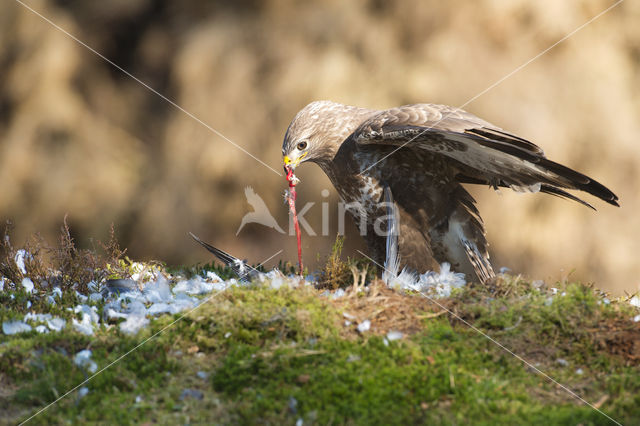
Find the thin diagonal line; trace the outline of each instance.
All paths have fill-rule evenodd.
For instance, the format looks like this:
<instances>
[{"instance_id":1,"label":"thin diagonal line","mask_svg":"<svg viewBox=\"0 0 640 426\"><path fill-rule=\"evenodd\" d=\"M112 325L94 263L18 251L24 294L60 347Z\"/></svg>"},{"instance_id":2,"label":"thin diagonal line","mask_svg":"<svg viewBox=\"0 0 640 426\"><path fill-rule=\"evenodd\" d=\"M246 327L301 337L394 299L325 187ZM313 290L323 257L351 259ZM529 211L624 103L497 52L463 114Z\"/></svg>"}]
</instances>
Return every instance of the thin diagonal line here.
<instances>
[{"instance_id":1,"label":"thin diagonal line","mask_svg":"<svg viewBox=\"0 0 640 426\"><path fill-rule=\"evenodd\" d=\"M264 162L211 126L167 97L120 66L97 51L93 48L76 37L20 0L14 0L18 3L48 23L56 29L75 41L108 63L143 86L144 87L164 100L205 127L209 130L251 157L280 176L282 176L282 174Z\"/></svg>"},{"instance_id":2,"label":"thin diagonal line","mask_svg":"<svg viewBox=\"0 0 640 426\"><path fill-rule=\"evenodd\" d=\"M542 56L599 18L623 2L625 0L619 0L610 6L567 34L559 40L519 66L471 98L461 105L456 108L461 109L500 84ZM443 115L439 120L427 127L421 132L368 167L362 173L366 172L408 144L432 129L438 124L452 115L456 111L452 111Z\"/></svg>"},{"instance_id":3,"label":"thin diagonal line","mask_svg":"<svg viewBox=\"0 0 640 426\"><path fill-rule=\"evenodd\" d=\"M171 327L186 316L200 308L200 307L214 298L225 290L219 290L204 300L196 306L182 315L178 318L149 337L144 340L136 346L107 365L65 393L52 402L47 405L19 424L21 426L25 424L41 413L57 403L64 398L91 380L98 375L123 359L133 352ZM259 267L283 251L282 249L256 266Z\"/></svg>"},{"instance_id":4,"label":"thin diagonal line","mask_svg":"<svg viewBox=\"0 0 640 426\"><path fill-rule=\"evenodd\" d=\"M255 267L250 266L252 265L247 265L254 271L258 273L260 273L261 272L256 269L261 266L278 255L284 251L284 249L282 249L280 250L265 260ZM242 277L246 276L249 273L245 273Z\"/></svg>"},{"instance_id":5,"label":"thin diagonal line","mask_svg":"<svg viewBox=\"0 0 640 426\"><path fill-rule=\"evenodd\" d=\"M57 403L80 387L88 382L101 373L126 357L149 341L165 331L179 321L185 316L199 308L204 302L208 302L223 291L217 291L203 302L190 310L151 336L144 340L136 346L107 365L80 383L44 407L19 424L24 425L38 415Z\"/></svg>"},{"instance_id":6,"label":"thin diagonal line","mask_svg":"<svg viewBox=\"0 0 640 426\"><path fill-rule=\"evenodd\" d=\"M418 293L441 308L479 334L486 338L493 343L534 370L539 374L570 394L572 396L607 418L617 425L622 426L619 422L615 420L580 396L575 392L532 364L528 361L511 350L464 319L437 301L421 291L418 290ZM362 255L384 270L388 272L386 268L358 249L357 251Z\"/></svg>"}]
</instances>

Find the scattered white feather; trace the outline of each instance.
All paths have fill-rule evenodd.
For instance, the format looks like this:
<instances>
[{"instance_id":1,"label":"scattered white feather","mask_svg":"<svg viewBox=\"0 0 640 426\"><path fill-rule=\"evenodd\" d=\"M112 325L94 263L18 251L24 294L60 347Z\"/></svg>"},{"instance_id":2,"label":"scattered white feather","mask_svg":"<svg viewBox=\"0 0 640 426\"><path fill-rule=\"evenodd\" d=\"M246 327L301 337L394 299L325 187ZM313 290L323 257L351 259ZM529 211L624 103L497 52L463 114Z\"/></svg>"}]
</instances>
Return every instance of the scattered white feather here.
<instances>
[{"instance_id":1,"label":"scattered white feather","mask_svg":"<svg viewBox=\"0 0 640 426\"><path fill-rule=\"evenodd\" d=\"M99 318L97 312L97 308L94 306L90 306L82 304L75 307L73 311L77 314L80 313L81 315L81 320L79 321L75 318L72 319L72 324L75 330L80 332L86 335L93 335L94 331L94 324L98 324Z\"/></svg>"},{"instance_id":2,"label":"scattered white feather","mask_svg":"<svg viewBox=\"0 0 640 426\"><path fill-rule=\"evenodd\" d=\"M139 262L133 262L130 267L134 273L130 277L135 281L146 281L155 278L155 272L153 268L149 266Z\"/></svg>"},{"instance_id":3,"label":"scattered white feather","mask_svg":"<svg viewBox=\"0 0 640 426\"><path fill-rule=\"evenodd\" d=\"M97 313L97 307L84 304L80 304L82 305L77 305L74 309L74 313L81 313L84 315L88 316L90 322L94 323L98 323L99 319L99 317Z\"/></svg>"},{"instance_id":4,"label":"scattered white feather","mask_svg":"<svg viewBox=\"0 0 640 426\"><path fill-rule=\"evenodd\" d=\"M47 326L53 331L59 332L60 331L64 329L66 325L66 321L64 319L57 317L56 317L47 321Z\"/></svg>"},{"instance_id":5,"label":"scattered white feather","mask_svg":"<svg viewBox=\"0 0 640 426\"><path fill-rule=\"evenodd\" d=\"M195 297L191 297L183 293L181 293L176 296L174 303L175 308L176 306L176 312L180 312L182 311L191 309L195 307L200 303L199 299Z\"/></svg>"},{"instance_id":6,"label":"scattered white feather","mask_svg":"<svg viewBox=\"0 0 640 426\"><path fill-rule=\"evenodd\" d=\"M151 303L162 302L170 302L172 298L171 289L170 289L168 280L160 273L159 276L154 282L147 283L143 290L143 293L147 301Z\"/></svg>"},{"instance_id":7,"label":"scattered white feather","mask_svg":"<svg viewBox=\"0 0 640 426\"><path fill-rule=\"evenodd\" d=\"M344 297L345 293L346 293L344 289L340 288L333 293L330 297L335 300L336 299Z\"/></svg>"},{"instance_id":8,"label":"scattered white feather","mask_svg":"<svg viewBox=\"0 0 640 426\"><path fill-rule=\"evenodd\" d=\"M75 290L76 296L81 303L83 303L87 301L88 299L88 297L82 294L76 290L76 292Z\"/></svg>"},{"instance_id":9,"label":"scattered white feather","mask_svg":"<svg viewBox=\"0 0 640 426\"><path fill-rule=\"evenodd\" d=\"M74 363L78 366L85 369L91 373L95 373L98 367L96 363L91 359L92 351L88 349L84 349L77 353L74 357Z\"/></svg>"},{"instance_id":10,"label":"scattered white feather","mask_svg":"<svg viewBox=\"0 0 640 426\"><path fill-rule=\"evenodd\" d=\"M638 295L634 295L629 301L629 302L632 306L639 307L640 307L640 298Z\"/></svg>"},{"instance_id":11,"label":"scattered white feather","mask_svg":"<svg viewBox=\"0 0 640 426\"><path fill-rule=\"evenodd\" d=\"M142 301L138 300L135 300L131 301L126 305L125 312L130 315L137 316L145 316L147 313L147 309L145 305Z\"/></svg>"},{"instance_id":12,"label":"scattered white feather","mask_svg":"<svg viewBox=\"0 0 640 426\"><path fill-rule=\"evenodd\" d=\"M113 302L108 305L105 305L104 309L104 313L107 319L127 318L128 314L120 312L119 307L116 307L117 303Z\"/></svg>"},{"instance_id":13,"label":"scattered white feather","mask_svg":"<svg viewBox=\"0 0 640 426\"><path fill-rule=\"evenodd\" d=\"M82 398L88 394L89 392L89 391L88 387L84 386L78 390L78 398Z\"/></svg>"},{"instance_id":14,"label":"scattered white feather","mask_svg":"<svg viewBox=\"0 0 640 426\"><path fill-rule=\"evenodd\" d=\"M291 280L286 278L278 269L274 269L264 274L265 278L263 282L267 283L269 287L274 289L278 289L284 285L286 280L287 285ZM287 278L297 279L298 277L291 276Z\"/></svg>"},{"instance_id":15,"label":"scattered white feather","mask_svg":"<svg viewBox=\"0 0 640 426\"><path fill-rule=\"evenodd\" d=\"M466 285L463 273L458 273L451 271L449 263L445 262L441 264L441 269L439 273L431 271L421 275L419 280L419 284L422 292L430 292L438 297L450 297L452 289L460 288Z\"/></svg>"},{"instance_id":16,"label":"scattered white feather","mask_svg":"<svg viewBox=\"0 0 640 426\"><path fill-rule=\"evenodd\" d=\"M31 294L32 293L34 289L34 285L33 281L29 278L24 278L21 283L27 293Z\"/></svg>"},{"instance_id":17,"label":"scattered white feather","mask_svg":"<svg viewBox=\"0 0 640 426\"><path fill-rule=\"evenodd\" d=\"M149 315L153 316L165 313L172 314L176 313L176 309L175 305L163 302L157 302L150 306L147 311Z\"/></svg>"},{"instance_id":18,"label":"scattered white feather","mask_svg":"<svg viewBox=\"0 0 640 426\"><path fill-rule=\"evenodd\" d=\"M387 285L391 288L406 290L408 289L415 290L417 289L417 285L418 275L412 272L405 268L400 273L398 276L389 276L388 278Z\"/></svg>"},{"instance_id":19,"label":"scattered white feather","mask_svg":"<svg viewBox=\"0 0 640 426\"><path fill-rule=\"evenodd\" d=\"M149 319L146 318L146 316L138 315L129 315L124 322L120 323L119 327L122 332L126 334L136 334L141 329L149 324Z\"/></svg>"},{"instance_id":20,"label":"scattered white feather","mask_svg":"<svg viewBox=\"0 0 640 426\"><path fill-rule=\"evenodd\" d=\"M271 279L269 282L270 287L274 289L278 289L281 288L284 283L283 277L278 275L277 275L272 278Z\"/></svg>"},{"instance_id":21,"label":"scattered white feather","mask_svg":"<svg viewBox=\"0 0 640 426\"><path fill-rule=\"evenodd\" d=\"M207 279L213 282L222 282L223 280L215 273L211 271L207 271L206 276Z\"/></svg>"},{"instance_id":22,"label":"scattered white feather","mask_svg":"<svg viewBox=\"0 0 640 426\"><path fill-rule=\"evenodd\" d=\"M24 322L22 321L16 320L14 321L7 321L3 322L2 327L3 333L6 335L11 335L31 331L32 327Z\"/></svg>"},{"instance_id":23,"label":"scattered white feather","mask_svg":"<svg viewBox=\"0 0 640 426\"><path fill-rule=\"evenodd\" d=\"M21 249L16 252L14 259L15 263L19 270L23 275L28 273L27 272L25 264L25 259L27 259L31 257L29 253L25 250Z\"/></svg>"},{"instance_id":24,"label":"scattered white feather","mask_svg":"<svg viewBox=\"0 0 640 426\"><path fill-rule=\"evenodd\" d=\"M419 276L410 272L403 270L398 277L392 278L389 283L390 287L399 289L412 290L438 297L450 297L452 289L464 287L466 284L463 273L458 273L451 271L449 263L445 262L441 264L440 272L430 271Z\"/></svg>"},{"instance_id":25,"label":"scattered white feather","mask_svg":"<svg viewBox=\"0 0 640 426\"><path fill-rule=\"evenodd\" d=\"M185 293L195 295L202 295L213 291L213 284L208 282L204 281L202 277L198 276L189 280L183 280L177 283L172 290L174 294L175 293Z\"/></svg>"},{"instance_id":26,"label":"scattered white feather","mask_svg":"<svg viewBox=\"0 0 640 426\"><path fill-rule=\"evenodd\" d=\"M389 331L386 335L386 339L388 339L388 341L393 341L397 340L402 339L403 335L403 333L398 331Z\"/></svg>"},{"instance_id":27,"label":"scattered white feather","mask_svg":"<svg viewBox=\"0 0 640 426\"><path fill-rule=\"evenodd\" d=\"M370 320L367 319L360 323L357 327L358 332L363 333L370 330L371 323Z\"/></svg>"},{"instance_id":28,"label":"scattered white feather","mask_svg":"<svg viewBox=\"0 0 640 426\"><path fill-rule=\"evenodd\" d=\"M35 327L35 329L36 331L42 334L44 333L48 333L49 331L46 326L42 325L39 325Z\"/></svg>"},{"instance_id":29,"label":"scattered white feather","mask_svg":"<svg viewBox=\"0 0 640 426\"><path fill-rule=\"evenodd\" d=\"M247 285L235 279L223 280L216 273L209 271L203 276L180 280L174 285L170 283L168 277L156 269L149 268L153 273L146 272L144 264L137 263L133 265L134 277L139 281L129 280L133 285L125 291L117 292L102 291L103 283L91 282L87 284L89 295L79 293L75 288L71 290L80 302L76 307L66 309L77 315L69 321L72 329L87 335L94 335L95 330L102 323L120 321L117 325L123 333L134 334L150 323L150 318L165 314L172 315L195 308L206 299L202 297L214 291L222 291L234 286ZM66 328L68 322L63 319L46 314L28 313L22 321L3 322L3 330L13 334L30 331L35 327L40 332L58 332ZM317 279L313 274L303 279L297 276L286 277L279 270L275 269L269 272L257 274L257 279L265 285L274 288L288 286L292 288L304 285L312 285ZM44 299L52 306L62 299L63 293L59 287L54 287ZM25 278L22 285L26 290L35 292L35 287L29 278ZM104 301L103 318L99 317L96 304ZM344 295L344 290L340 289L332 294L328 294L335 299ZM0 277L3 291L6 279ZM28 253L24 252L20 258L24 261ZM147 282L141 281L151 277Z\"/></svg>"},{"instance_id":30,"label":"scattered white feather","mask_svg":"<svg viewBox=\"0 0 640 426\"><path fill-rule=\"evenodd\" d=\"M75 318L72 319L72 325L75 330L83 334L90 336L94 334L93 325L90 320L89 316L84 313L82 319L83 320L79 321Z\"/></svg>"},{"instance_id":31,"label":"scattered white feather","mask_svg":"<svg viewBox=\"0 0 640 426\"><path fill-rule=\"evenodd\" d=\"M52 319L52 315L47 313L48 314L37 314L30 312L31 313L27 313L24 317L24 321L27 322L46 322Z\"/></svg>"}]
</instances>

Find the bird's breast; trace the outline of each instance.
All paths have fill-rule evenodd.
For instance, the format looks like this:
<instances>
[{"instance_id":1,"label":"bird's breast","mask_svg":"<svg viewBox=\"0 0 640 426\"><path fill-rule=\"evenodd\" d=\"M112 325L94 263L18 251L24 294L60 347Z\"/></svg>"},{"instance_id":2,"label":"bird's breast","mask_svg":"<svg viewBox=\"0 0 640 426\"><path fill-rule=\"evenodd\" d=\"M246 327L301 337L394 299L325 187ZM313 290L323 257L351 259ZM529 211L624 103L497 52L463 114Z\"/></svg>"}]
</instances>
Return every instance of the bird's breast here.
<instances>
[{"instance_id":1,"label":"bird's breast","mask_svg":"<svg viewBox=\"0 0 640 426\"><path fill-rule=\"evenodd\" d=\"M380 156L367 153L356 153L354 157L356 161L351 163L354 167L347 167L334 170L330 177L339 194L345 205L346 209L355 215L361 215L363 211L367 213L367 220L372 221L380 211L384 211L383 206L379 205L383 197L383 188L382 183L381 168L376 167L376 163L380 160Z\"/></svg>"}]
</instances>

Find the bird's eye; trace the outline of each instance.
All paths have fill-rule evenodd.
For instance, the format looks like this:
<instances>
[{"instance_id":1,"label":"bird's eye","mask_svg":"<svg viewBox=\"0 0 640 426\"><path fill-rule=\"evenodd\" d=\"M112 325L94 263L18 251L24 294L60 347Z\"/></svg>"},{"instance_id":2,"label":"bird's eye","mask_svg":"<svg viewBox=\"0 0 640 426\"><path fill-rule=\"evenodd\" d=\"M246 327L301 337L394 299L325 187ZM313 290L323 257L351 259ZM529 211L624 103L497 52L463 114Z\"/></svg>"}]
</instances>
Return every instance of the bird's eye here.
<instances>
[{"instance_id":1,"label":"bird's eye","mask_svg":"<svg viewBox=\"0 0 640 426\"><path fill-rule=\"evenodd\" d=\"M301 151L307 148L308 143L306 141L302 141L297 144L297 149Z\"/></svg>"}]
</instances>

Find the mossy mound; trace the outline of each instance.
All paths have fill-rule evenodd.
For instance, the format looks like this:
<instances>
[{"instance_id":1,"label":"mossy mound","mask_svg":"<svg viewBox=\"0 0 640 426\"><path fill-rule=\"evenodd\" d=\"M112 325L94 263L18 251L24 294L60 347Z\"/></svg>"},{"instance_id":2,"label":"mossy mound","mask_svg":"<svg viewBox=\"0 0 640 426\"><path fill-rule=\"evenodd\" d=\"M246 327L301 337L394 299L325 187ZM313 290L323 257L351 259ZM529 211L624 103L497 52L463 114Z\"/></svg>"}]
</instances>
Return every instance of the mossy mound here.
<instances>
[{"instance_id":1,"label":"mossy mound","mask_svg":"<svg viewBox=\"0 0 640 426\"><path fill-rule=\"evenodd\" d=\"M638 311L623 300L610 302L590 286L574 283L550 289L512 277L504 277L490 288L469 286L444 299L431 300L423 295L397 292L376 281L365 289L348 289L343 297L334 299L311 287L273 289L258 285L219 292L188 315L162 316L136 336L125 336L116 329L101 330L91 338L69 330L47 334L32 333L0 337L1 422L23 421L78 385L89 391L81 397L77 389L32 419L36 423L96 422L119 423L229 423L312 424L502 423L607 424L614 420L633 425L640 417L640 324L633 320ZM72 361L73 354L90 347L100 372L85 382L92 374ZM537 371L542 371L599 409L589 407ZM369 330L357 331L366 319L371 323ZM496 343L526 360L527 365Z\"/></svg>"}]
</instances>

